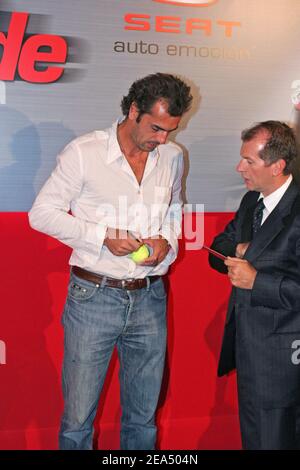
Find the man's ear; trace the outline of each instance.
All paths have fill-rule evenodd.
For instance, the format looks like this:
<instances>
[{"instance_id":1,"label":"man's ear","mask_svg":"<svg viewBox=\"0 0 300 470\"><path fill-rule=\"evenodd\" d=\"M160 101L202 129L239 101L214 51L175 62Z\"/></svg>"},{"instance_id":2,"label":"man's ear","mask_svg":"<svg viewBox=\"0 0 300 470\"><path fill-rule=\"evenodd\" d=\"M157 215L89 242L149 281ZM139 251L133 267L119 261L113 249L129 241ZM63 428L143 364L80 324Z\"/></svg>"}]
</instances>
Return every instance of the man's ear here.
<instances>
[{"instance_id":1,"label":"man's ear","mask_svg":"<svg viewBox=\"0 0 300 470\"><path fill-rule=\"evenodd\" d=\"M128 115L128 118L131 120L136 121L139 115L139 111L137 106L135 102L133 102L130 107Z\"/></svg>"},{"instance_id":2,"label":"man's ear","mask_svg":"<svg viewBox=\"0 0 300 470\"><path fill-rule=\"evenodd\" d=\"M286 164L285 160L281 159L280 159L274 163L273 164L272 175L276 177L282 175L284 170L286 166Z\"/></svg>"}]
</instances>

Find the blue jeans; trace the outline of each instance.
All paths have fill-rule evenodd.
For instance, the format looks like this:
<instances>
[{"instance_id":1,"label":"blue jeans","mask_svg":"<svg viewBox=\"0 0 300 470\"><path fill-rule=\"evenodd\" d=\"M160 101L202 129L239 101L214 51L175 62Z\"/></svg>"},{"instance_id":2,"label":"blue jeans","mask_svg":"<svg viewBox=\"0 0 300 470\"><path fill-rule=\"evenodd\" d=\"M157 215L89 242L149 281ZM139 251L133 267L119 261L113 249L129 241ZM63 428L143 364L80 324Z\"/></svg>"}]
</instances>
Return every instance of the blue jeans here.
<instances>
[{"instance_id":1,"label":"blue jeans","mask_svg":"<svg viewBox=\"0 0 300 470\"><path fill-rule=\"evenodd\" d=\"M150 450L155 448L156 435L155 414L160 391L164 364L166 344L166 292L161 278L144 288L130 291L117 288L106 287L104 282L100 285L81 279L71 273L68 295L63 315L63 322L65 333L63 376L64 411L59 436L60 449L92 449L93 425L100 395L114 346L117 346L120 364L120 381L122 414L121 425L121 449L130 450Z\"/></svg>"}]
</instances>

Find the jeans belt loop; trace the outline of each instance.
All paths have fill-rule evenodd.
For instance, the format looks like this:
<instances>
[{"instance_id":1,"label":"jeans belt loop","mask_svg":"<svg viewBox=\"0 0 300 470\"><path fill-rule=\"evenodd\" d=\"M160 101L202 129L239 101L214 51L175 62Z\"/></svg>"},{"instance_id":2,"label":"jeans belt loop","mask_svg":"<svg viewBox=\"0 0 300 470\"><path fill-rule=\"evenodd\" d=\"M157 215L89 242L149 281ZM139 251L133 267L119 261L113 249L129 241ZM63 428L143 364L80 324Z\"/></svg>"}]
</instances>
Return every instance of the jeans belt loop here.
<instances>
[{"instance_id":1,"label":"jeans belt loop","mask_svg":"<svg viewBox=\"0 0 300 470\"><path fill-rule=\"evenodd\" d=\"M146 289L148 293L150 289L150 283L151 285L149 277L147 275L146 280L147 284Z\"/></svg>"},{"instance_id":2,"label":"jeans belt loop","mask_svg":"<svg viewBox=\"0 0 300 470\"><path fill-rule=\"evenodd\" d=\"M102 291L104 288L106 284L107 277L105 276L104 275L101 281L100 290Z\"/></svg>"}]
</instances>

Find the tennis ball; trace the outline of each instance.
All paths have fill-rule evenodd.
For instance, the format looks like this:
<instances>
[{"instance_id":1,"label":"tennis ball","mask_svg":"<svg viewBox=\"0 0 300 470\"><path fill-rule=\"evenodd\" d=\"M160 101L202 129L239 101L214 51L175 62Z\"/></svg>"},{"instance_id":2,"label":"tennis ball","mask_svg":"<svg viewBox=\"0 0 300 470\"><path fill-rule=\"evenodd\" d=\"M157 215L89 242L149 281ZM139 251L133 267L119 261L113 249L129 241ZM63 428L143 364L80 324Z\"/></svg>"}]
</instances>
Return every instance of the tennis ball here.
<instances>
[{"instance_id":1,"label":"tennis ball","mask_svg":"<svg viewBox=\"0 0 300 470\"><path fill-rule=\"evenodd\" d=\"M131 259L136 263L142 262L149 257L150 253L148 248L146 245L142 245L139 249L135 251L130 254Z\"/></svg>"}]
</instances>

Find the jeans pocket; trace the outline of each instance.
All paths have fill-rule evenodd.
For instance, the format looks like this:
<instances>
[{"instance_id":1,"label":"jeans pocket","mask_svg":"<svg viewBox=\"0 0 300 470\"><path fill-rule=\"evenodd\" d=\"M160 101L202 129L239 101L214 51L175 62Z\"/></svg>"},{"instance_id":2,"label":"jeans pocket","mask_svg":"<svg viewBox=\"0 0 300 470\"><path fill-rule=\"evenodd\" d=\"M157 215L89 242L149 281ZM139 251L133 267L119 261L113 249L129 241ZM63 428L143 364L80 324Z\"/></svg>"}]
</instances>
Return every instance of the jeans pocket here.
<instances>
[{"instance_id":1,"label":"jeans pocket","mask_svg":"<svg viewBox=\"0 0 300 470\"><path fill-rule=\"evenodd\" d=\"M96 292L98 291L99 285L95 284L91 282L82 280L78 277L72 276L72 277L70 281L68 295L69 293L69 298L78 302L83 302L92 299Z\"/></svg>"},{"instance_id":2,"label":"jeans pocket","mask_svg":"<svg viewBox=\"0 0 300 470\"><path fill-rule=\"evenodd\" d=\"M158 300L162 300L166 298L166 292L163 281L161 280L159 280L151 284L150 292L153 297Z\"/></svg>"}]
</instances>

